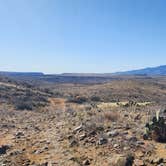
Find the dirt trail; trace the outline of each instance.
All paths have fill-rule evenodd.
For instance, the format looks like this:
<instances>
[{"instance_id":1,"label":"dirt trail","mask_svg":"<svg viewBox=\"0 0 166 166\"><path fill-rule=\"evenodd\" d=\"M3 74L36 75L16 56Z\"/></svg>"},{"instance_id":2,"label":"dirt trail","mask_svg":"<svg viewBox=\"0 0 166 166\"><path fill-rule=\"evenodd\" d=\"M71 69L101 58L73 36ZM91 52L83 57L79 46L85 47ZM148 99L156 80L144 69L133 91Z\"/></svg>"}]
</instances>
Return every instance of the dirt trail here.
<instances>
[{"instance_id":1,"label":"dirt trail","mask_svg":"<svg viewBox=\"0 0 166 166\"><path fill-rule=\"evenodd\" d=\"M66 111L66 105L65 101L67 100L60 98L49 98L50 103L51 107L53 107L55 109L61 109L62 111Z\"/></svg>"}]
</instances>

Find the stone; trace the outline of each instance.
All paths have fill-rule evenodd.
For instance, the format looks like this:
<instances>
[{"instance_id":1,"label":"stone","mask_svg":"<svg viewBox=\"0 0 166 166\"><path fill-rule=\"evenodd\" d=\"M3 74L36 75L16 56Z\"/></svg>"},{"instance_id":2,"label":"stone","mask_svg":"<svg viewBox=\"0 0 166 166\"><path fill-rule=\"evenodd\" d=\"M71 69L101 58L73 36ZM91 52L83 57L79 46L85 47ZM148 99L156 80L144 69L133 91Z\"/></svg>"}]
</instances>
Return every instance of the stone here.
<instances>
[{"instance_id":1,"label":"stone","mask_svg":"<svg viewBox=\"0 0 166 166\"><path fill-rule=\"evenodd\" d=\"M125 112L124 117L128 117L130 116L126 113Z\"/></svg>"},{"instance_id":2,"label":"stone","mask_svg":"<svg viewBox=\"0 0 166 166\"><path fill-rule=\"evenodd\" d=\"M143 160L135 159L134 162L135 166L144 166L144 164Z\"/></svg>"},{"instance_id":3,"label":"stone","mask_svg":"<svg viewBox=\"0 0 166 166\"><path fill-rule=\"evenodd\" d=\"M89 132L88 135L89 136L95 136L97 134L95 130L93 130Z\"/></svg>"},{"instance_id":4,"label":"stone","mask_svg":"<svg viewBox=\"0 0 166 166\"><path fill-rule=\"evenodd\" d=\"M140 152L137 152L137 156L140 158L144 156L144 154L141 150Z\"/></svg>"},{"instance_id":5,"label":"stone","mask_svg":"<svg viewBox=\"0 0 166 166\"><path fill-rule=\"evenodd\" d=\"M80 140L84 140L86 138L86 134L83 134L79 136L79 138Z\"/></svg>"},{"instance_id":6,"label":"stone","mask_svg":"<svg viewBox=\"0 0 166 166\"><path fill-rule=\"evenodd\" d=\"M24 133L20 131L15 134L16 138L20 138L20 137L24 136Z\"/></svg>"},{"instance_id":7,"label":"stone","mask_svg":"<svg viewBox=\"0 0 166 166\"><path fill-rule=\"evenodd\" d=\"M76 132L82 130L83 126L81 123L81 125L77 127L72 131Z\"/></svg>"},{"instance_id":8,"label":"stone","mask_svg":"<svg viewBox=\"0 0 166 166\"><path fill-rule=\"evenodd\" d=\"M70 145L69 146L71 147L79 145L78 144L78 143L75 139L70 141Z\"/></svg>"},{"instance_id":9,"label":"stone","mask_svg":"<svg viewBox=\"0 0 166 166\"><path fill-rule=\"evenodd\" d=\"M127 132L129 131L126 131L122 133L125 135L130 134Z\"/></svg>"},{"instance_id":10,"label":"stone","mask_svg":"<svg viewBox=\"0 0 166 166\"><path fill-rule=\"evenodd\" d=\"M72 135L68 135L67 138L68 139L70 140L74 138L74 136Z\"/></svg>"},{"instance_id":11,"label":"stone","mask_svg":"<svg viewBox=\"0 0 166 166\"><path fill-rule=\"evenodd\" d=\"M107 135L110 137L115 137L119 135L119 132L115 130L113 131L107 132Z\"/></svg>"},{"instance_id":12,"label":"stone","mask_svg":"<svg viewBox=\"0 0 166 166\"><path fill-rule=\"evenodd\" d=\"M83 161L83 165L90 165L90 163L89 159L87 159Z\"/></svg>"},{"instance_id":13,"label":"stone","mask_svg":"<svg viewBox=\"0 0 166 166\"><path fill-rule=\"evenodd\" d=\"M23 151L19 150L17 150L12 152L11 151L10 156L14 156L20 154L22 154Z\"/></svg>"},{"instance_id":14,"label":"stone","mask_svg":"<svg viewBox=\"0 0 166 166\"><path fill-rule=\"evenodd\" d=\"M108 166L132 166L133 160L133 158L129 159L131 158L124 156L117 154L116 154L112 156L108 159L108 164L109 162Z\"/></svg>"},{"instance_id":15,"label":"stone","mask_svg":"<svg viewBox=\"0 0 166 166\"><path fill-rule=\"evenodd\" d=\"M134 136L133 136L129 138L129 141L132 142L137 142L137 138Z\"/></svg>"},{"instance_id":16,"label":"stone","mask_svg":"<svg viewBox=\"0 0 166 166\"><path fill-rule=\"evenodd\" d=\"M165 166L165 163L160 163L162 164L158 164L157 166Z\"/></svg>"},{"instance_id":17,"label":"stone","mask_svg":"<svg viewBox=\"0 0 166 166\"><path fill-rule=\"evenodd\" d=\"M114 144L113 146L114 148L118 148L120 146L118 144Z\"/></svg>"},{"instance_id":18,"label":"stone","mask_svg":"<svg viewBox=\"0 0 166 166\"><path fill-rule=\"evenodd\" d=\"M136 120L140 120L141 119L141 115L139 114L137 114L134 118L135 122Z\"/></svg>"},{"instance_id":19,"label":"stone","mask_svg":"<svg viewBox=\"0 0 166 166\"><path fill-rule=\"evenodd\" d=\"M130 147L124 147L123 150L125 151L130 150Z\"/></svg>"},{"instance_id":20,"label":"stone","mask_svg":"<svg viewBox=\"0 0 166 166\"><path fill-rule=\"evenodd\" d=\"M162 158L156 158L152 160L152 163L156 164L160 164L164 162L164 159Z\"/></svg>"},{"instance_id":21,"label":"stone","mask_svg":"<svg viewBox=\"0 0 166 166\"><path fill-rule=\"evenodd\" d=\"M125 129L126 130L132 129L131 128L129 124L128 124L126 124Z\"/></svg>"},{"instance_id":22,"label":"stone","mask_svg":"<svg viewBox=\"0 0 166 166\"><path fill-rule=\"evenodd\" d=\"M48 162L46 162L39 165L40 166L48 166Z\"/></svg>"},{"instance_id":23,"label":"stone","mask_svg":"<svg viewBox=\"0 0 166 166\"><path fill-rule=\"evenodd\" d=\"M98 144L101 145L105 144L109 141L105 138L101 137L102 138L99 138Z\"/></svg>"},{"instance_id":24,"label":"stone","mask_svg":"<svg viewBox=\"0 0 166 166\"><path fill-rule=\"evenodd\" d=\"M43 148L36 150L35 149L33 153L38 154L40 154L49 149L47 148L49 147L43 147Z\"/></svg>"},{"instance_id":25,"label":"stone","mask_svg":"<svg viewBox=\"0 0 166 166\"><path fill-rule=\"evenodd\" d=\"M139 145L143 145L146 144L142 141L137 141L136 144Z\"/></svg>"}]
</instances>

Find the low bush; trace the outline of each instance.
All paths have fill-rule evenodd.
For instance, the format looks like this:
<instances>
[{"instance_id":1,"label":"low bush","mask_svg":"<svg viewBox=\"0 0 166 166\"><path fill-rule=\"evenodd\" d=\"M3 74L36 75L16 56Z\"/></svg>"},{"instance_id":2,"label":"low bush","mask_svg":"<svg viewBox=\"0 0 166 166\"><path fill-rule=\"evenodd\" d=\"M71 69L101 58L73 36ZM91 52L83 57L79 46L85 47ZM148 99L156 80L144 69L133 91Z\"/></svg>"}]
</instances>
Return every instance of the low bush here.
<instances>
[{"instance_id":1,"label":"low bush","mask_svg":"<svg viewBox=\"0 0 166 166\"><path fill-rule=\"evenodd\" d=\"M88 101L88 98L87 98L83 96L77 96L73 97L70 97L68 98L68 102L72 102L75 103L80 104L84 103Z\"/></svg>"},{"instance_id":2,"label":"low bush","mask_svg":"<svg viewBox=\"0 0 166 166\"><path fill-rule=\"evenodd\" d=\"M91 101L96 102L102 101L100 100L102 99L98 96L92 96L91 99Z\"/></svg>"},{"instance_id":3,"label":"low bush","mask_svg":"<svg viewBox=\"0 0 166 166\"><path fill-rule=\"evenodd\" d=\"M104 112L104 118L109 121L116 122L119 118L120 116L118 112L112 111L108 111L110 112Z\"/></svg>"}]
</instances>

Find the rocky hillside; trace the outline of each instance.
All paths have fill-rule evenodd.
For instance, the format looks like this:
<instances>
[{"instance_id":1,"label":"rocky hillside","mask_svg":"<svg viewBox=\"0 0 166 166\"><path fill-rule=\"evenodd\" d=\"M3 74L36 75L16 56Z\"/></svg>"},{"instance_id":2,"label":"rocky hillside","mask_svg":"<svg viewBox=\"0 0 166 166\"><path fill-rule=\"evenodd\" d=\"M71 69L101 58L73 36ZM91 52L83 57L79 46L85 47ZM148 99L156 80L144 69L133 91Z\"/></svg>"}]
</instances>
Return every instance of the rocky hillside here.
<instances>
[{"instance_id":1,"label":"rocky hillside","mask_svg":"<svg viewBox=\"0 0 166 166\"><path fill-rule=\"evenodd\" d=\"M35 109L39 107L43 107L43 106L47 105L48 101L48 96L51 95L47 93L40 90L36 87L34 87L26 83L18 82L12 79L10 79L6 77L0 77L0 100L1 104L5 104L10 105L16 109L21 110L31 110Z\"/></svg>"}]
</instances>

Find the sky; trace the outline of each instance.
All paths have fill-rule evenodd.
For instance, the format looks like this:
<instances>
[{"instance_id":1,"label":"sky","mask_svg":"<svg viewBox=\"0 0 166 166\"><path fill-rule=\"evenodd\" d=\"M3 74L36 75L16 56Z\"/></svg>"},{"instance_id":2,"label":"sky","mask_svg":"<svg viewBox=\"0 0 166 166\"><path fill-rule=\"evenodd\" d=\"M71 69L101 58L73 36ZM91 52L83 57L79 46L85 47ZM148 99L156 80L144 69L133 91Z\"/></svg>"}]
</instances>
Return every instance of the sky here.
<instances>
[{"instance_id":1,"label":"sky","mask_svg":"<svg viewBox=\"0 0 166 166\"><path fill-rule=\"evenodd\" d=\"M109 73L119 71L164 65L166 64L166 1L164 0L0 0L0 71L40 72L49 73Z\"/></svg>"}]
</instances>

